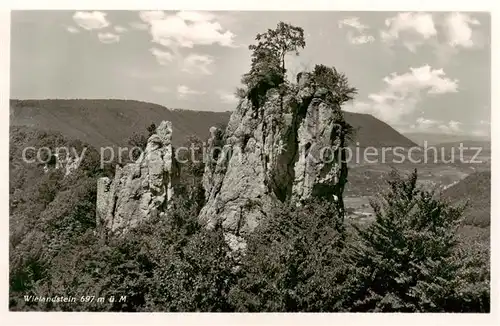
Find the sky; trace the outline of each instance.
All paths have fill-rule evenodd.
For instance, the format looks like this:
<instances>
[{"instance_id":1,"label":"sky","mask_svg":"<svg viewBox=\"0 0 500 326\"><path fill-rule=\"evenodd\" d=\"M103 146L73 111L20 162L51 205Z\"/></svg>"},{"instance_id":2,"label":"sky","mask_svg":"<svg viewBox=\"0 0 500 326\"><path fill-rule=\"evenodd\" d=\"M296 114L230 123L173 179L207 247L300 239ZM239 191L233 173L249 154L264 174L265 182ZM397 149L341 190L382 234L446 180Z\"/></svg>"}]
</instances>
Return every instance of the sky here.
<instances>
[{"instance_id":1,"label":"sky","mask_svg":"<svg viewBox=\"0 0 500 326\"><path fill-rule=\"evenodd\" d=\"M443 12L350 12L328 11L309 12L233 11L199 12L177 11L13 11L11 18L11 98L22 99L67 98L113 98L139 100L160 104L170 108L217 111L232 111L238 104L233 92L240 86L241 75L249 70L251 52L247 46L254 43L256 34L275 27L281 21L302 27L305 33L306 46L298 56L287 55L286 62L290 77L303 70L312 70L317 63L332 66L346 74L352 86L359 90L356 98L344 106L344 110L371 114L403 132L462 134L484 136L490 134L491 90L491 22L489 13Z\"/></svg>"}]
</instances>

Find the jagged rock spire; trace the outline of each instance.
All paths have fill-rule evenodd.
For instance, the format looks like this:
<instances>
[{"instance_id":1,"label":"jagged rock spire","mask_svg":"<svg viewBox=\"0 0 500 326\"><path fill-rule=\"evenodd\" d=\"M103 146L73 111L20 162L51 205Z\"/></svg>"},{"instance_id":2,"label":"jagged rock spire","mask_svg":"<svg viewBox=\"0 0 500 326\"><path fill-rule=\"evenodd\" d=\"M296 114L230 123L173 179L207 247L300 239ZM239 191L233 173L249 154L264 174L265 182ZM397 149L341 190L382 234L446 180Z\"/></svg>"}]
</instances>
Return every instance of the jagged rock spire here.
<instances>
[{"instance_id":1,"label":"jagged rock spire","mask_svg":"<svg viewBox=\"0 0 500 326\"><path fill-rule=\"evenodd\" d=\"M120 233L135 226L143 220L159 214L164 214L173 196L173 184L176 173L172 143L172 124L168 121L163 121L157 128L155 133L149 137L146 148L136 162L127 164L123 168L117 165L114 180L107 178L98 179L97 200L97 224L105 227L109 233Z\"/></svg>"},{"instance_id":2,"label":"jagged rock spire","mask_svg":"<svg viewBox=\"0 0 500 326\"><path fill-rule=\"evenodd\" d=\"M275 88L267 91L265 104L257 108L247 99L242 99L231 117L224 136L225 146L216 163L206 166L203 185L206 193L206 202L198 218L209 227L221 224L230 245L233 249L245 248L245 235L253 231L262 220L269 217L272 210L286 202L294 201L299 204L313 196L327 196L341 200L347 171L345 163L337 159L341 157L344 140L344 121L339 106L325 101L325 89L316 86L310 73L300 73L296 87L282 97ZM328 150L333 159L324 160L322 156ZM212 147L214 130L212 130L208 148Z\"/></svg>"}]
</instances>

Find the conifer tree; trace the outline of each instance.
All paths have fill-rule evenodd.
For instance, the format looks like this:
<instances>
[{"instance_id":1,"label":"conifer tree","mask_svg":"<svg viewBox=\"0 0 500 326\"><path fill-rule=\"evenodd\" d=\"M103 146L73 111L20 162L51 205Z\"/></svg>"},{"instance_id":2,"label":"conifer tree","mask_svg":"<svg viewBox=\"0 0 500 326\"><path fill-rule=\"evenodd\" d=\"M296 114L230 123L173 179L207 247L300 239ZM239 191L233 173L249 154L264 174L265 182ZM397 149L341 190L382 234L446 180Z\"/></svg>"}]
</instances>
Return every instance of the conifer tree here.
<instances>
[{"instance_id":1,"label":"conifer tree","mask_svg":"<svg viewBox=\"0 0 500 326\"><path fill-rule=\"evenodd\" d=\"M457 227L464 207L451 207L439 198L435 192L422 189L417 186L417 174L416 170L405 179L394 170L388 183L390 188L379 200L371 202L376 216L375 222L365 228L356 227L359 241L350 245L346 255L347 260L353 267L347 276L343 305L353 311L399 311L403 312L420 311L461 311L459 287L462 262L455 256L457 245Z\"/></svg>"},{"instance_id":2,"label":"conifer tree","mask_svg":"<svg viewBox=\"0 0 500 326\"><path fill-rule=\"evenodd\" d=\"M298 50L305 47L304 33L303 29L284 22L280 22L275 29L270 29L266 32L257 34L256 38L257 44L250 45L249 48L252 52L251 70L242 77L242 82L247 88L247 94L253 102L255 106L259 106L268 89L279 87L285 80L286 71L285 62L285 56L290 53L298 54ZM238 90L240 98L242 91Z\"/></svg>"}]
</instances>

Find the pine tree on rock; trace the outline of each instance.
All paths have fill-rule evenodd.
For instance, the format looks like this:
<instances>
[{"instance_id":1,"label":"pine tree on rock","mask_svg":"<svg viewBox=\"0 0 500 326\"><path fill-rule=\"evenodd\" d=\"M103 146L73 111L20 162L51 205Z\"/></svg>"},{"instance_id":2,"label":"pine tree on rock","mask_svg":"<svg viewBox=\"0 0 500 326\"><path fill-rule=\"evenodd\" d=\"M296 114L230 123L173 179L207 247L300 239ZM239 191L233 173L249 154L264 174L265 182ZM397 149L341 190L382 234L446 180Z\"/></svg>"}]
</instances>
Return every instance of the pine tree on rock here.
<instances>
[{"instance_id":1,"label":"pine tree on rock","mask_svg":"<svg viewBox=\"0 0 500 326\"><path fill-rule=\"evenodd\" d=\"M251 68L249 72L243 76L242 81L247 87L249 98L253 100L255 106L259 106L263 97L269 89L279 87L285 80L286 69L285 66L285 56L292 52L298 55L300 49L305 47L304 33L303 29L283 22L279 22L275 30L269 29L266 33L257 34L256 38L257 44L250 45L249 48L252 52L252 59Z\"/></svg>"}]
</instances>

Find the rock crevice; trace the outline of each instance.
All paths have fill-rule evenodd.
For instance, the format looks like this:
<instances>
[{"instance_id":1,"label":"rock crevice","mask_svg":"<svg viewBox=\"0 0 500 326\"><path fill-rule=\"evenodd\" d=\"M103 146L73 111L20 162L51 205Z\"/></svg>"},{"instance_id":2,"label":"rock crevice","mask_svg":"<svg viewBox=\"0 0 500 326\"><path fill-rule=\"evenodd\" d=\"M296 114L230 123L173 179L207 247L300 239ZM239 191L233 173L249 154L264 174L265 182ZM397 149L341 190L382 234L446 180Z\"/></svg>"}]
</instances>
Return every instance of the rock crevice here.
<instances>
[{"instance_id":1,"label":"rock crevice","mask_svg":"<svg viewBox=\"0 0 500 326\"><path fill-rule=\"evenodd\" d=\"M114 179L102 178L98 179L97 200L97 225L102 225L108 233L117 234L134 227L143 220L165 213L173 197L173 188L177 171L174 162L172 142L172 126L170 122L164 120L157 128L155 134L150 136L145 149L136 162L127 164L123 167L116 166Z\"/></svg>"},{"instance_id":2,"label":"rock crevice","mask_svg":"<svg viewBox=\"0 0 500 326\"><path fill-rule=\"evenodd\" d=\"M206 202L198 218L210 228L220 223L232 248L244 247L244 237L255 229L260 222L270 216L272 210L287 202L295 202L299 205L314 196L328 196L333 199L341 197L346 171L341 161L345 122L339 106L325 101L326 89L317 87L311 73L301 73L298 77L297 85L292 85L284 95L274 88L267 91L265 102L257 108L249 99L243 99L233 113L224 134L225 146L215 165L206 163L203 187L206 195ZM213 130L210 138L213 143Z\"/></svg>"}]
</instances>

